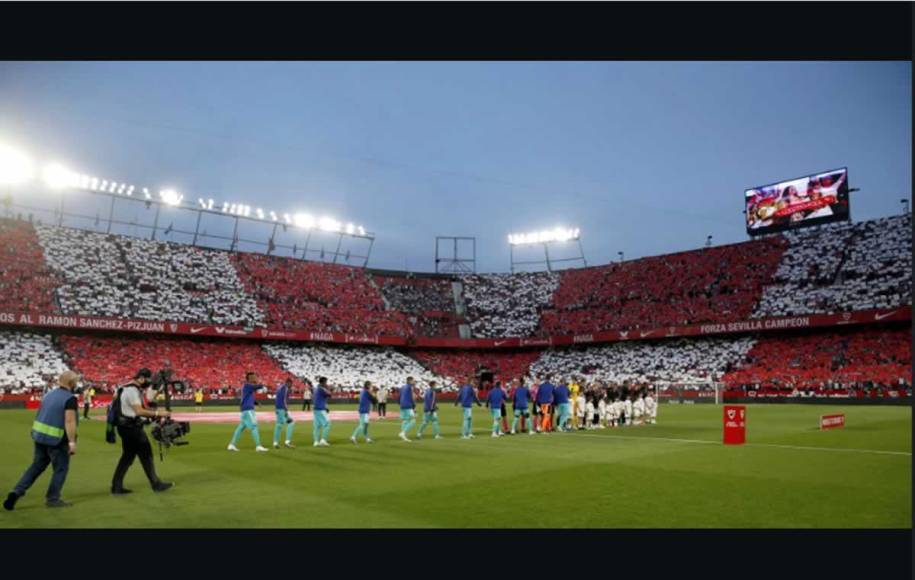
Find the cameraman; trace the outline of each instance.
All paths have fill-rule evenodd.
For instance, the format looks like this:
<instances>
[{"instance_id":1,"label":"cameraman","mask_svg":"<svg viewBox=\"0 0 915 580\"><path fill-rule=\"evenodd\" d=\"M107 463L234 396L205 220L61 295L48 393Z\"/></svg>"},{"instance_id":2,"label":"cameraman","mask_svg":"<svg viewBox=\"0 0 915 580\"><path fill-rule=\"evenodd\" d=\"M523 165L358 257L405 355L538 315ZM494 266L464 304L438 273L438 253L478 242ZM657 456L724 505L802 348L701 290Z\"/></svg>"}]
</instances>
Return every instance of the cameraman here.
<instances>
[{"instance_id":1,"label":"cameraman","mask_svg":"<svg viewBox=\"0 0 915 580\"><path fill-rule=\"evenodd\" d=\"M149 385L152 374L148 368L142 368L135 376L133 381L122 386L119 390L116 398L120 414L117 425L117 431L122 443L122 454L115 470L110 491L115 495L131 493L132 491L123 487L124 478L135 458L139 458L153 491L164 491L172 487L173 483L161 481L156 474L154 466L152 447L144 430L145 418L155 419L169 417L171 411L158 409L153 410L146 407L141 389Z\"/></svg>"}]
</instances>

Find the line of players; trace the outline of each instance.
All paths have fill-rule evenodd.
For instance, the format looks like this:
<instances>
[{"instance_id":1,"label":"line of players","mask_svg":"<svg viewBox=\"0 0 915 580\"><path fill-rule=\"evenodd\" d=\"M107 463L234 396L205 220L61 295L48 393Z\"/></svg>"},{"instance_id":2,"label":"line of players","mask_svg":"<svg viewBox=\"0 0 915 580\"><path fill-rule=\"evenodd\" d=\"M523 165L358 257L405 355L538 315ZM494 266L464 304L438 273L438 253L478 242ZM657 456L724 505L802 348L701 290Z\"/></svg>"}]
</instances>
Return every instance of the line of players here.
<instances>
[{"instance_id":1,"label":"line of players","mask_svg":"<svg viewBox=\"0 0 915 580\"><path fill-rule=\"evenodd\" d=\"M492 422L491 437L527 432L531 434L569 431L656 423L657 403L647 387L631 389L626 385L620 390L595 385L583 390L575 379L554 385L548 375L528 386L521 378L512 380L507 391L500 383L492 387L487 383L483 385L486 395L482 401L469 378L459 390L453 405L462 407L461 439L472 439L472 406L488 407ZM400 388L399 399L401 427L398 437L405 442L411 442L409 435L416 426L417 398L422 402L423 417L414 437L421 440L427 427L431 427L433 438L441 439L438 411L438 396L440 389L434 380L420 392L413 377L407 377L406 384ZM258 452L269 451L261 444L255 409L255 394L267 391L267 387L258 383L256 374L250 371L242 388L240 421L227 447L228 451L239 451L237 444L244 430L250 431ZM326 377L320 377L313 394L313 443L315 447L330 446L328 440L331 424L328 406L334 389L328 385ZM292 380L288 380L277 388L275 396L276 420L273 437L273 447L278 448L285 427L284 447L293 448L294 422L288 411ZM349 440L355 445L361 436L366 443L372 443L369 433L371 410L378 404L377 389L370 381L365 381L358 397L358 422ZM506 403L512 404L512 425L508 428Z\"/></svg>"}]
</instances>

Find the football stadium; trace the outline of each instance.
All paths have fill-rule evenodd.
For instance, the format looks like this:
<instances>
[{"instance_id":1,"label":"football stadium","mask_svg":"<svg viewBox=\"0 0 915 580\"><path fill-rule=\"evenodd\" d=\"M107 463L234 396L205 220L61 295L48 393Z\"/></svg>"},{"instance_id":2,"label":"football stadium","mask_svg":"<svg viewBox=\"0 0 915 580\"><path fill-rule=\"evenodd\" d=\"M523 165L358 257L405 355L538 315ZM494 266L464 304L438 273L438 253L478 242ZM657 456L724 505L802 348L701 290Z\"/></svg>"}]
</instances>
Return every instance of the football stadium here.
<instances>
[{"instance_id":1,"label":"football stadium","mask_svg":"<svg viewBox=\"0 0 915 580\"><path fill-rule=\"evenodd\" d=\"M273 193L220 157L220 139L153 125L166 116L153 106L142 125L143 107L115 95L111 122L100 126L101 136L121 135L123 154L93 152L91 130L82 149L64 149L81 135L55 136L23 112L53 101L30 88L59 77L63 87L106 74L104 66L73 63L51 67L3 64L13 102L0 111L0 184L0 493L0 528L906 528L912 527L912 223L907 193L872 190L858 174L887 173L868 153L799 158L730 167L740 185L703 201L730 206L719 214L673 204L674 193L652 205L662 223L624 224L612 208L617 204L647 211L641 197L616 195L611 205L583 196L564 213L535 199L521 211L509 200L461 201L443 177L421 177L406 168L390 178L396 188L414 177L429 196L360 198L353 190L374 191L366 164L384 169L385 160L337 160L321 165L336 182L303 180L295 194ZM683 171L664 175L674 144L619 155L650 158L671 189L694 195ZM414 116L460 138L464 112L447 122L409 101L376 114ZM358 122L340 127L314 122L313 131L369 131ZM627 231L625 246L610 246L603 230ZM704 235L691 244L677 233L698 223ZM150 135L165 132L176 142L161 148ZM881 108L880 97L867 94L861 109ZM885 74L911 79L911 63ZM456 206L481 203L471 220ZM344 104L371 96L333 93ZM199 107L202 125L219 114ZM796 113L817 115L805 100ZM719 171L710 161L697 175ZM463 185L486 181L474 173Z\"/></svg>"}]
</instances>

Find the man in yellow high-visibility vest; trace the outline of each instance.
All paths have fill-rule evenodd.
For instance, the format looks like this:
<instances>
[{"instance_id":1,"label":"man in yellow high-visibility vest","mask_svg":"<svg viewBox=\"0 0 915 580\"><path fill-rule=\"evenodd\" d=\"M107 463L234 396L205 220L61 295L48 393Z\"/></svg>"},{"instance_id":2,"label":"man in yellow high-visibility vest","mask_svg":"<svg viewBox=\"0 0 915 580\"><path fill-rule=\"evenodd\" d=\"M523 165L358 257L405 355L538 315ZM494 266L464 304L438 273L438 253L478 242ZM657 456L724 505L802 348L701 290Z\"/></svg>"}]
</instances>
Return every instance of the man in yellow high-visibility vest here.
<instances>
[{"instance_id":1,"label":"man in yellow high-visibility vest","mask_svg":"<svg viewBox=\"0 0 915 580\"><path fill-rule=\"evenodd\" d=\"M568 384L569 389L570 401L572 405L571 421L574 426L573 428L577 428L578 424L574 424L578 421L578 395L581 389L576 376L572 376L569 385Z\"/></svg>"}]
</instances>

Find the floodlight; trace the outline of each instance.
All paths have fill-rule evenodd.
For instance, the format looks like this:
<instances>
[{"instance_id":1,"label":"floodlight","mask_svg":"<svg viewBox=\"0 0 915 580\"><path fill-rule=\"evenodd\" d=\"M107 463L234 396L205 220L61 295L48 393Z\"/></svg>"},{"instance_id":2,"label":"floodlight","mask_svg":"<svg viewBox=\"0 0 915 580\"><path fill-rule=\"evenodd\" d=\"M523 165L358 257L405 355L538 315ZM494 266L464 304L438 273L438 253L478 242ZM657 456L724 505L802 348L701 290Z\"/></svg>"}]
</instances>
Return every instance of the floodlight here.
<instances>
[{"instance_id":1,"label":"floodlight","mask_svg":"<svg viewBox=\"0 0 915 580\"><path fill-rule=\"evenodd\" d=\"M366 234L366 233L363 227L361 225L357 228L360 235L365 236Z\"/></svg>"},{"instance_id":2,"label":"floodlight","mask_svg":"<svg viewBox=\"0 0 915 580\"><path fill-rule=\"evenodd\" d=\"M312 229L315 225L315 220L311 215L303 213L297 213L294 217L294 222L296 226L305 229Z\"/></svg>"},{"instance_id":3,"label":"floodlight","mask_svg":"<svg viewBox=\"0 0 915 580\"><path fill-rule=\"evenodd\" d=\"M142 191L144 195L147 200L151 199L151 195L148 190L147 188L143 188Z\"/></svg>"},{"instance_id":4,"label":"floodlight","mask_svg":"<svg viewBox=\"0 0 915 580\"><path fill-rule=\"evenodd\" d=\"M274 211L270 211L269 213L272 220L275 221L279 221L279 219L277 215Z\"/></svg>"},{"instance_id":5,"label":"floodlight","mask_svg":"<svg viewBox=\"0 0 915 580\"><path fill-rule=\"evenodd\" d=\"M320 219L319 224L320 229L324 231L335 232L339 232L341 228L341 223L331 218L325 217Z\"/></svg>"},{"instance_id":6,"label":"floodlight","mask_svg":"<svg viewBox=\"0 0 915 580\"><path fill-rule=\"evenodd\" d=\"M53 189L61 189L67 187L72 187L78 185L81 177L72 172L59 163L52 163L46 165L42 173L42 177L47 186Z\"/></svg>"},{"instance_id":7,"label":"floodlight","mask_svg":"<svg viewBox=\"0 0 915 580\"><path fill-rule=\"evenodd\" d=\"M34 176L35 171L34 164L30 157L23 152L8 146L0 144L0 184L11 185L21 184L30 181Z\"/></svg>"},{"instance_id":8,"label":"floodlight","mask_svg":"<svg viewBox=\"0 0 915 580\"><path fill-rule=\"evenodd\" d=\"M172 206L176 206L180 205L183 198L183 195L182 195L173 189L166 189L160 191L160 196L163 201L167 204Z\"/></svg>"},{"instance_id":9,"label":"floodlight","mask_svg":"<svg viewBox=\"0 0 915 580\"><path fill-rule=\"evenodd\" d=\"M257 208L256 211L257 217L260 219L264 219L264 213L262 209L261 208Z\"/></svg>"},{"instance_id":10,"label":"floodlight","mask_svg":"<svg viewBox=\"0 0 915 580\"><path fill-rule=\"evenodd\" d=\"M348 223L346 226L346 232L349 236L350 235L354 234L355 228L355 227L352 223Z\"/></svg>"}]
</instances>

